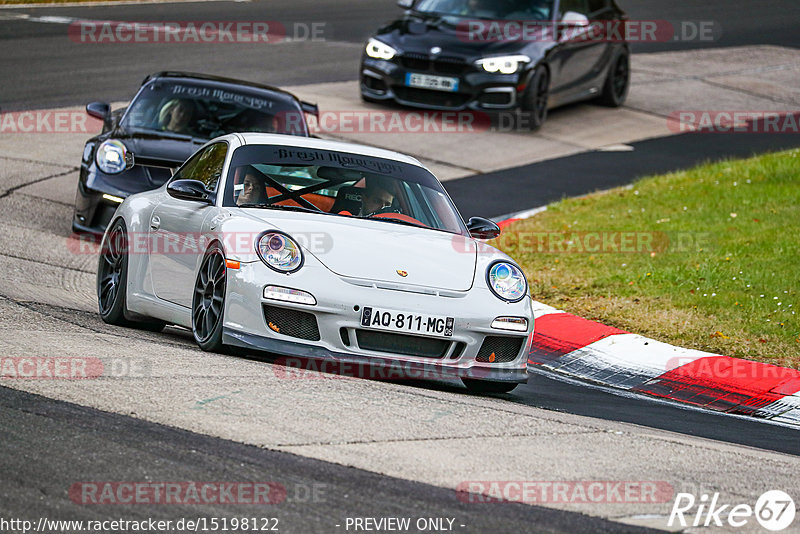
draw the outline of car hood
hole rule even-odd
[[[432,47],[437,46],[443,49],[441,56],[458,56],[468,60],[491,55],[520,53],[525,52],[530,53],[532,49],[541,47],[542,43],[530,41],[498,41],[470,40],[466,24],[470,19],[461,17],[430,15],[414,13],[397,20],[381,29],[376,37],[387,44],[397,48],[402,52],[410,52],[428,54]]]
[[[151,133],[145,132],[129,132],[119,127],[108,137],[122,141],[133,154],[135,163],[145,165],[162,165],[177,168],[208,140],[197,138],[193,141],[189,139],[177,139],[160,135],[156,132]]]
[[[252,209],[241,210],[241,212],[272,227],[288,234],[301,244],[307,253],[311,254],[335,274],[344,277],[414,286],[421,286],[456,291],[467,291],[473,286],[477,256],[476,247],[464,246],[466,238],[460,235],[378,221],[334,216]]]

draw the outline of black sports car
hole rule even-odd
[[[393,101],[408,106],[441,110],[513,111],[526,127],[536,130],[545,121],[548,109],[582,100],[597,99],[600,103],[614,107],[621,106],[627,95],[629,83],[629,48],[625,38],[626,15],[613,0],[399,0],[398,5],[407,9],[403,17],[381,28],[367,43],[361,63],[360,84],[362,98],[370,102]]]
[[[204,75],[175,72],[163,72],[147,76],[128,107],[112,112],[107,103],[95,102],[86,105],[87,114],[104,121],[102,133],[87,141],[83,153],[72,227],[74,232],[103,233],[118,205],[129,195],[161,187],[171,176],[172,172],[208,140],[231,132],[262,132],[310,136],[304,113],[318,113],[316,106],[298,100],[294,95],[279,89],[249,82]]]

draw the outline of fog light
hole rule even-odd
[[[263,297],[266,299],[278,301],[302,304],[311,305],[316,305],[316,299],[309,293],[304,291],[271,285],[264,288]]]
[[[102,197],[103,199],[116,203],[121,203],[125,200],[124,199],[120,197],[108,194],[103,194]]]
[[[491,327],[496,329],[513,331],[526,332],[528,328],[528,322],[526,318],[514,317],[498,317],[492,322]]]

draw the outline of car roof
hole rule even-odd
[[[334,151],[393,160],[425,168],[418,160],[410,156],[389,150],[358,144],[308,137],[291,136],[280,134],[251,133],[229,134],[239,137],[245,145],[277,145]]]
[[[236,79],[204,74],[179,71],[162,71],[148,75],[143,81],[141,85],[144,86],[149,82],[158,79],[173,79],[178,80],[182,79],[212,82],[219,84],[234,86],[241,86],[259,89],[283,95],[295,101],[300,102],[300,99],[293,94],[285,90],[276,87],[243,80]]]

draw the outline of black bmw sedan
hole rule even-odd
[[[302,136],[310,135],[304,113],[317,113],[316,106],[298,100],[294,95],[276,88],[238,80],[178,72],[162,72],[146,77],[136,95],[126,108],[112,112],[108,104],[100,102],[89,103],[86,108],[88,114],[103,121],[103,132],[85,142],[72,224],[73,232],[102,234],[119,204],[129,195],[160,187],[171,177],[171,173],[208,140],[233,132],[279,133]]]
[[[476,110],[514,113],[524,127],[537,130],[545,120],[548,109],[582,100],[595,100],[604,105],[615,107],[622,105],[628,93],[630,74],[625,14],[613,0],[399,0],[398,5],[407,9],[402,17],[381,28],[366,44],[361,64],[360,87],[362,98],[369,102],[393,101],[406,106],[440,110]]]

